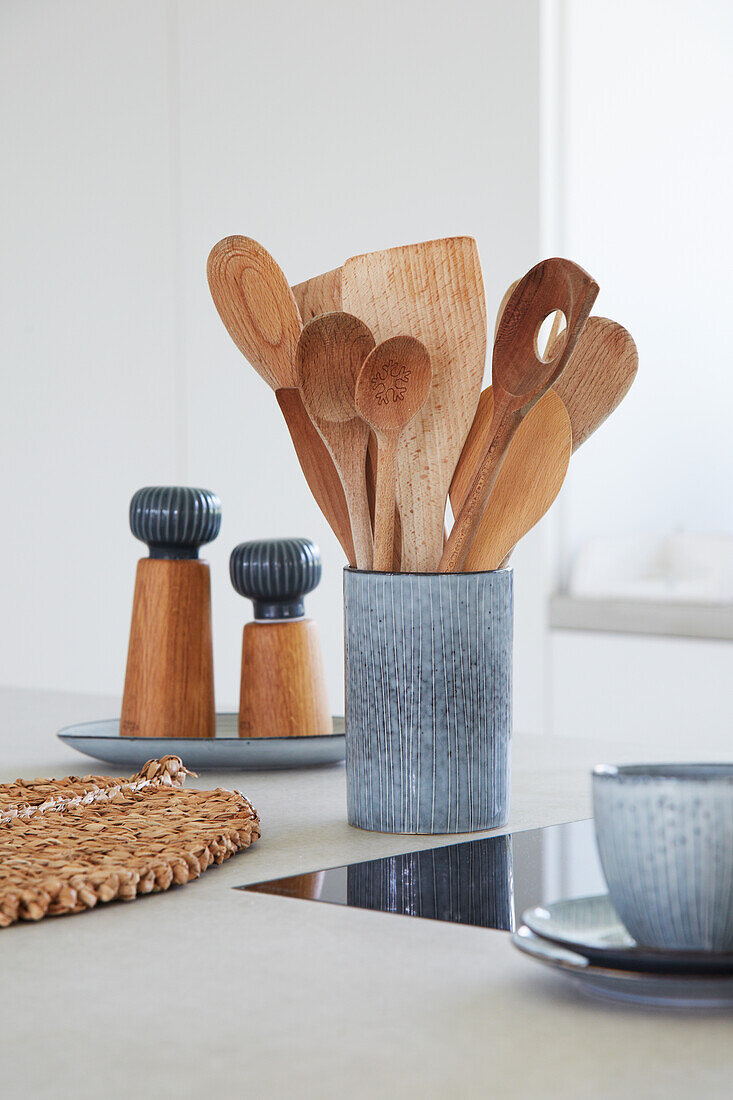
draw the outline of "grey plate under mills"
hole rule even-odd
[[[215,738],[154,738],[124,737],[119,735],[119,719],[105,720],[69,726],[59,731],[58,738],[80,752],[107,763],[138,768],[150,759],[172,754],[180,756],[186,765],[195,770],[237,769],[242,771],[296,768],[340,763],[345,757],[344,719],[338,716],[333,719],[334,734],[259,738],[242,738],[238,736],[238,715],[234,713],[221,713],[216,716]]]
[[[537,961],[566,975],[585,992],[593,996],[636,1004],[676,1008],[733,1008],[733,977],[717,975],[653,973],[618,969],[594,965],[586,958],[535,934],[523,924],[512,937],[514,943],[521,951]]]

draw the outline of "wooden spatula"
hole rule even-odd
[[[374,433],[378,447],[374,533],[374,570],[391,571],[394,566],[395,495],[396,491],[395,462],[397,447],[402,434],[427,400],[431,386],[431,367],[428,352],[420,341],[408,336],[397,336],[389,339],[376,346],[364,362],[357,382],[355,398],[357,411]]]
[[[397,446],[397,496],[402,526],[402,570],[407,571],[435,571],[442,552],[445,508],[451,477],[472,421],[480,392],[486,354],[486,318],[483,285],[476,243],[472,238],[458,237],[421,243],[355,257],[347,260],[342,273],[342,299],[344,308],[360,317],[370,328],[379,342],[406,332],[423,342],[430,356],[433,378],[430,396]]]
[[[494,348],[492,368],[493,412],[488,442],[442,555],[439,568],[442,573],[462,570],[508,447],[523,418],[559,377],[571,354],[598,292],[598,286],[587,273],[570,261],[555,258],[543,261],[521,279],[509,300],[500,322]],[[544,319],[559,309],[568,320],[562,344],[545,359],[538,353],[537,338]]]
[[[328,312],[340,311],[342,307],[341,294],[341,267],[311,278],[293,286],[292,289],[303,323],[307,323],[315,317]]]
[[[557,497],[566,475],[572,448],[572,436],[569,416],[561,399],[552,388],[537,403],[523,419],[508,448],[465,563],[465,571],[496,570],[518,542],[544,515]],[[451,485],[450,498],[454,513],[459,513],[473,479],[473,474],[491,424],[493,408],[492,388],[488,387],[482,394],[472,428],[465,444]]]
[[[254,240],[240,235],[222,239],[211,251],[207,267],[209,285],[216,308],[233,341],[255,369],[275,392],[308,485],[324,516],[339,540],[351,565],[355,564],[355,555],[346,501],[340,479],[328,452],[304,407],[297,386],[294,363],[297,344],[302,328],[298,307],[283,272],[265,249]]]
[[[366,325],[357,318],[341,311],[317,316],[304,327],[296,350],[296,369],[304,405],[323,440],[339,473],[347,503],[358,569],[371,569],[373,552],[372,533],[366,490],[365,465],[369,428],[357,414],[355,403],[356,383],[363,363],[374,346],[374,338]]]

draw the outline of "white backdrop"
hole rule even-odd
[[[313,536],[323,549],[324,582],[308,604],[320,624],[334,709],[341,707],[341,552],[308,493],[273,396],[230,342],[210,302],[205,277],[206,254],[218,238],[237,231],[256,237],[275,255],[293,283],[336,265],[352,253],[437,236],[470,232],[480,244],[490,314],[508,283],[541,256],[541,2],[314,0],[299,4],[281,0],[130,0],[120,5],[91,0],[6,0],[0,11],[0,147],[5,151],[0,196],[6,217],[0,273],[3,342],[2,463],[6,520],[2,556],[4,630],[0,638],[0,681],[16,685],[117,693],[122,685],[135,560],[144,552],[126,527],[129,496],[140,485],[179,481],[213,488],[223,500],[222,533],[212,548],[217,695],[220,708],[237,703],[241,627],[250,610],[229,586],[227,564],[230,548],[242,539],[297,534]],[[541,535],[518,554],[517,726],[538,728],[542,720],[545,570]]]

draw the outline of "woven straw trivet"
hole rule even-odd
[[[220,863],[260,837],[259,818],[251,805],[239,792],[220,789],[205,791],[180,788],[187,771],[177,755],[147,762],[140,773],[129,779],[93,776],[44,779],[0,785],[0,928],[21,920],[38,920],[45,916],[75,913],[113,899],[127,900],[196,878],[213,863]]]

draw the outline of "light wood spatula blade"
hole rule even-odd
[[[486,316],[483,284],[476,242],[470,237],[458,237],[420,243],[350,258],[344,265],[342,275],[342,307],[364,320],[379,342],[398,335],[410,335],[420,340],[429,352],[434,381],[427,402],[399,443],[397,460],[397,496],[402,525],[402,570],[407,571],[435,571],[442,553],[446,501],[452,475],[471,423],[481,389],[486,353]]]

